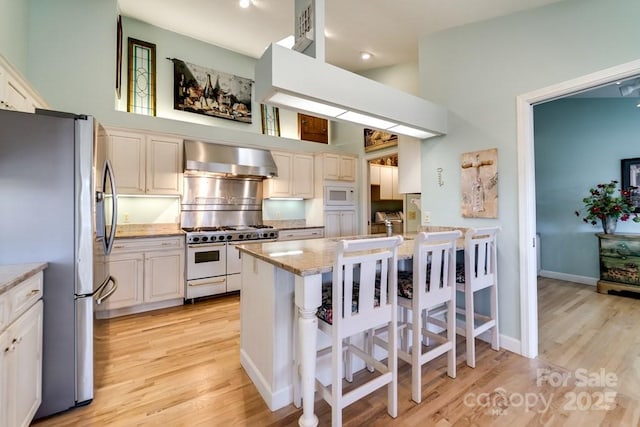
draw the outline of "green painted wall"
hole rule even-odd
[[[26,56],[27,52],[28,28],[28,9],[29,0],[0,0],[0,53],[20,71],[24,74],[27,67],[27,60]]]
[[[640,2],[632,0],[567,0],[546,7],[441,32],[421,39],[419,52],[420,60],[421,96],[449,108],[449,131],[446,136],[423,142],[422,165],[423,210],[431,211],[432,224],[486,225],[499,224],[502,228],[499,238],[499,283],[501,332],[518,340],[520,336],[518,209],[518,179],[516,133],[516,96],[635,59],[640,57],[637,41],[640,36],[640,27],[636,22],[640,12]],[[463,219],[460,214],[460,157],[461,153],[498,147],[499,167],[499,211],[497,220]],[[440,188],[436,182],[436,168],[442,168],[445,185]]]
[[[640,110],[636,106],[638,98],[626,98],[608,99],[590,98],[564,99],[542,104],[534,108],[534,118],[537,232],[541,235],[541,269],[549,271],[586,277],[595,279],[599,277],[597,232],[602,232],[602,228],[584,224],[573,212],[583,207],[582,199],[588,195],[588,189],[597,184],[621,179],[620,160],[624,158],[640,157]],[[640,232],[640,225],[629,221],[618,223],[617,232]]]

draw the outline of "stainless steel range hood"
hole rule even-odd
[[[259,149],[208,143],[202,141],[184,140],[185,160],[185,171],[216,173],[235,176],[247,176],[270,177],[277,176],[277,168],[270,151]]]

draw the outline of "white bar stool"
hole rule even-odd
[[[342,426],[342,409],[385,385],[388,387],[388,414],[395,418],[397,413],[397,248],[403,241],[401,236],[385,238],[343,240],[338,243],[333,272],[331,307],[319,310],[318,328],[331,337],[331,348],[317,352],[319,356],[331,351],[331,384],[326,386],[316,379],[316,388],[332,407],[332,426]],[[390,329],[388,344],[386,348],[388,356],[386,363],[377,360],[371,356],[367,348],[358,348],[349,338],[383,325]],[[351,359],[355,355],[381,374],[344,394],[342,378],[351,379]]]
[[[496,243],[499,227],[487,227],[468,230],[465,235],[465,257],[464,276],[457,285],[457,290],[464,293],[465,303],[465,309],[458,309],[458,313],[464,313],[464,324],[458,326],[457,332],[466,337],[466,357],[468,366],[475,368],[476,364],[475,349],[475,338],[481,334],[491,329],[491,348],[497,351],[499,347],[498,307],[497,288],[498,284],[497,275],[497,248]],[[474,297],[476,292],[490,287],[490,301],[489,316],[476,312]]]

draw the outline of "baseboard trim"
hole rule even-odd
[[[240,357],[241,365],[261,395],[263,399],[271,411],[273,411],[285,407],[293,402],[293,391],[291,385],[285,387],[280,390],[273,392],[270,387],[268,382],[262,375],[248,355],[241,348],[240,353]]]
[[[598,279],[590,277],[570,274],[564,273],[545,270],[540,270],[539,276],[547,278],[579,283],[592,286],[596,286]]]

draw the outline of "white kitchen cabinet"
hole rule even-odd
[[[29,426],[41,402],[42,396],[42,359],[43,323],[43,301],[39,301],[12,324],[3,335],[4,339],[2,346],[5,359],[2,363],[4,367],[4,374],[7,388],[6,397],[7,408],[6,412],[7,418],[6,426]]]
[[[185,284],[184,271],[185,254],[184,249],[184,238],[180,236],[175,237],[164,237],[123,239],[117,240],[112,253],[108,258],[106,268],[110,275],[114,277],[117,282],[117,290],[99,305],[95,305],[96,317],[105,318],[183,304]]]
[[[157,194],[178,195],[182,193],[183,171],[183,163],[182,159],[183,151],[183,140],[175,137],[156,135],[148,135],[146,138],[146,193],[151,194]]]
[[[182,162],[183,140],[175,137],[130,131],[107,129],[105,133],[100,133],[99,138],[105,138],[107,149],[107,156],[113,166],[119,194],[147,194],[180,195],[182,188],[182,178],[183,166]]]
[[[278,171],[278,177],[271,178],[265,181],[264,198],[279,198],[277,197],[290,198],[295,197],[297,198],[310,199],[314,197],[314,160],[312,155],[298,153],[280,152],[272,152]]]
[[[155,302],[184,297],[184,250],[168,250],[166,251],[145,252],[144,282],[144,302]]]
[[[398,193],[398,167],[392,166],[379,166],[380,170],[380,200],[403,200],[402,194]]]
[[[352,236],[356,235],[356,215],[355,210],[346,210],[342,211],[325,211],[325,237],[335,237]]]
[[[39,272],[16,286],[5,294],[0,295],[1,305],[7,310],[5,330],[0,329],[0,425],[25,427],[29,425],[41,403],[42,397],[42,354],[43,332],[43,305],[42,301],[43,279],[43,273]]]
[[[36,108],[46,108],[47,104],[33,89],[26,80],[5,58],[0,55],[0,108],[3,109],[34,113]]]
[[[370,185],[380,185],[381,179],[381,166],[377,164],[371,164],[369,165],[370,169]]]
[[[144,257],[142,253],[118,253],[114,250],[107,263],[107,267],[110,275],[113,276],[117,283],[117,289],[109,298],[105,300],[95,308],[96,312],[106,310],[110,310],[138,305],[143,303]]]
[[[279,232],[278,241],[301,240],[311,239],[315,239],[324,237],[324,229],[321,227],[314,228],[295,229],[285,230],[280,230]]]
[[[335,154],[336,153],[320,153],[317,158],[320,164],[323,179],[327,180],[344,181],[352,182],[356,180],[356,158],[352,156]]]

